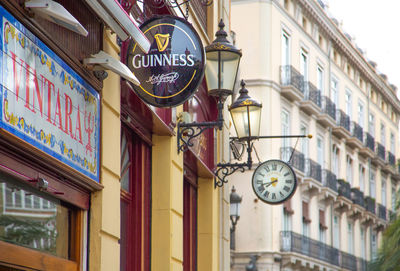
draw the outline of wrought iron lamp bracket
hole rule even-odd
[[[177,135],[178,153],[186,151],[189,147],[193,147],[194,143],[191,141],[195,138],[202,134],[205,130],[215,128],[222,129],[223,121],[213,121],[215,122],[189,123],[185,123],[179,122],[177,126]]]
[[[218,165],[217,163],[217,169],[215,173],[215,177],[214,184],[215,188],[217,187],[221,187],[226,183],[229,181],[226,178],[234,173],[239,170],[240,172],[244,173],[246,167],[251,168],[251,164],[247,163],[231,163],[223,164],[219,163]]]

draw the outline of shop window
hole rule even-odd
[[[150,205],[151,195],[150,162],[150,147],[137,136],[128,129],[122,128],[121,139],[121,204],[120,208],[121,216],[120,259],[120,271],[143,270],[150,270],[150,214],[151,210]]]
[[[34,183],[38,180],[33,180],[22,174],[18,173],[20,179],[1,170],[9,168],[0,164],[0,209],[0,270],[49,270],[54,270],[54,266],[59,266],[59,270],[80,270],[81,261],[83,253],[82,244],[83,221],[84,211],[77,207],[53,196],[45,191],[39,191],[28,182]]]
[[[184,178],[183,191],[183,240],[183,271],[193,271],[197,270],[197,201],[198,197],[197,186],[197,179],[194,174],[190,174],[191,177],[187,176]],[[185,169],[188,171],[190,169]]]

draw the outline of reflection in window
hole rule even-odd
[[[45,194],[35,190],[25,184],[21,183],[6,175],[0,174],[0,240],[22,246],[34,249],[68,259],[69,241],[69,229],[71,214],[71,210],[64,206],[57,200],[49,197]]]

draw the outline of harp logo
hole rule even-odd
[[[159,52],[163,52],[168,46],[170,38],[170,34],[159,34],[159,33],[154,36],[158,49]]]
[[[132,40],[127,49],[127,65],[139,80],[140,85],[132,85],[133,89],[142,100],[151,105],[158,107],[173,107],[182,104],[194,94],[201,83],[204,75],[205,53],[200,37],[191,24],[184,19],[174,16],[164,15],[154,17],[143,23],[140,28],[150,42],[151,46],[150,50],[146,53]]]

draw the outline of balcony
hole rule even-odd
[[[310,258],[337,266],[342,268],[346,270],[366,270],[366,261],[360,258],[355,257],[355,256],[339,250],[322,242],[318,241],[297,233],[290,231],[282,231],[280,234],[280,247],[281,252],[291,253],[291,252],[306,256]],[[289,257],[292,255],[284,256]]]
[[[365,132],[364,135],[364,147],[359,150],[360,154],[368,157],[371,158],[375,156],[375,141],[373,136],[367,132]]]
[[[322,172],[322,183],[325,187],[329,188],[335,192],[338,192],[336,176],[335,174],[328,170],[324,169]]]
[[[281,159],[288,162],[291,166],[303,173],[305,172],[305,159],[304,154],[296,150],[291,147],[282,147],[281,150]],[[290,157],[292,159],[289,161]]]
[[[339,109],[336,112],[336,122],[337,126],[333,127],[332,132],[335,135],[339,138],[343,138],[347,139],[351,136],[350,131],[350,117],[343,111]]]
[[[340,266],[345,269],[350,270],[357,270],[357,259],[355,256],[342,251],[340,251]]]
[[[352,205],[351,194],[351,188],[349,183],[342,179],[338,179],[337,181],[338,185],[338,194],[339,196],[334,204],[334,206],[335,210],[341,213],[350,210]]]
[[[375,205],[375,199],[371,197],[367,196],[365,198],[365,206],[366,210],[374,214],[376,214]]]
[[[351,188],[351,198],[353,202],[354,203],[362,207],[365,207],[364,200],[364,195],[362,191],[361,191],[357,188]]]
[[[321,100],[322,112],[317,117],[317,121],[321,124],[326,127],[333,127],[335,126],[336,116],[336,106],[328,97],[324,96],[322,96]]]
[[[363,128],[357,123],[353,121],[352,121],[350,126],[351,136],[352,137],[348,138],[346,142],[350,147],[360,149],[363,147]]]
[[[376,155],[377,156],[373,157],[372,162],[382,167],[386,166],[385,165],[386,156],[386,152],[385,148],[382,144],[378,143],[376,143],[375,148],[375,153]]]
[[[337,181],[339,185],[338,192],[339,195],[345,197],[350,200],[351,200],[351,188],[349,183],[342,179],[338,179]]]
[[[311,159],[306,159],[305,168],[305,176],[308,177],[309,177],[321,183],[322,181],[322,174],[321,165]]]
[[[300,234],[289,231],[282,231],[281,234],[281,252],[294,252],[326,262],[334,265],[339,266],[339,250],[323,243],[312,239]]]
[[[280,67],[281,89],[281,94],[285,97],[291,101],[302,101],[304,97],[304,78],[293,66],[287,65],[286,66],[282,66]]]
[[[386,172],[393,175],[396,175],[396,166],[395,168],[396,159],[395,155],[389,151],[387,151],[386,154],[386,161],[385,166],[381,169]]]
[[[396,162],[396,158],[394,154],[392,154],[389,150],[387,153],[387,161],[389,165],[394,167]]]
[[[360,271],[367,271],[368,263],[365,259],[359,258],[357,258],[357,269],[355,270]]]
[[[322,105],[321,104],[321,94],[319,90],[310,82],[305,82],[304,87],[304,100],[300,102],[300,108],[305,112],[310,115],[316,115],[320,113]]]
[[[386,207],[380,204],[378,204],[378,217],[381,219],[386,221],[387,219],[387,212]]]

